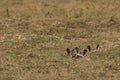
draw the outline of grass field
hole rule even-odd
[[[0,0],[0,80],[120,80],[120,13],[120,0]],[[80,48],[86,48],[87,45],[91,45],[94,46],[99,43],[101,48],[97,52],[89,54],[83,58],[80,58],[76,60],[71,58],[66,55],[66,47],[73,48],[77,46],[80,46]]]

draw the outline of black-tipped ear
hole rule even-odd
[[[87,53],[87,49],[84,49],[83,51],[83,55],[85,55]]]
[[[91,50],[91,46],[89,44],[87,47],[90,52]]]
[[[70,56],[70,49],[68,47],[66,50],[68,56]]]
[[[97,44],[96,48],[97,50],[100,46],[101,45]]]

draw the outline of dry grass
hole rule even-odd
[[[0,0],[0,80],[119,80],[120,78],[120,53],[119,55],[120,49],[120,13],[119,15],[120,10],[119,6],[120,2],[119,0],[101,0],[99,1],[93,0],[39,0]],[[65,51],[67,47],[72,48],[78,46],[81,48],[85,48],[89,44],[94,46],[98,43],[100,43],[100,50],[95,53],[89,54],[85,57],[77,60],[71,58],[67,56]]]

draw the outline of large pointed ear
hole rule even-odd
[[[68,56],[70,56],[70,49],[68,47],[66,50]]]
[[[96,50],[99,49],[100,45],[101,44],[97,44],[96,49]]]
[[[89,45],[88,44],[87,48],[90,52],[91,50],[91,46]]]

